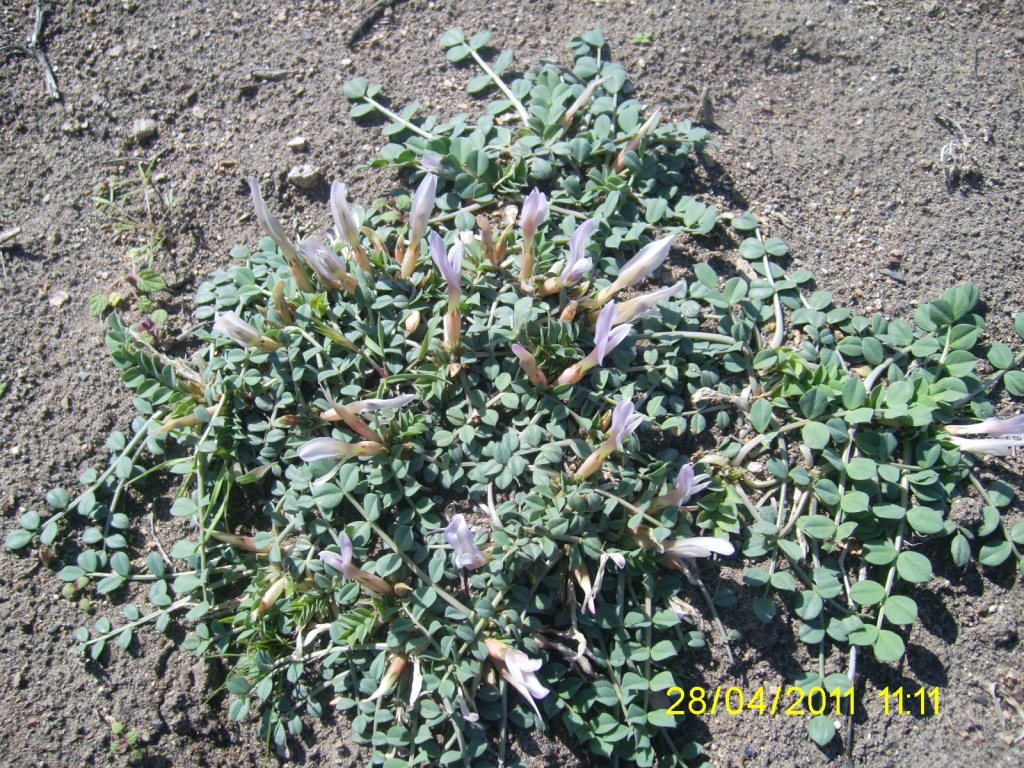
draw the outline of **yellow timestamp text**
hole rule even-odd
[[[731,715],[749,713],[772,716],[798,716],[832,714],[854,714],[855,704],[854,689],[827,691],[821,686],[806,689],[796,686],[776,686],[772,689],[761,686],[748,693],[742,687],[718,685],[713,689],[697,686],[686,688],[675,686],[667,690],[667,695],[676,700],[665,712],[671,715],[714,715],[721,712]]]
[[[884,715],[894,715],[917,714],[923,716],[932,716],[940,714],[940,689],[936,687],[931,688],[921,687],[917,691],[905,690],[902,686],[894,689],[887,687],[878,692],[879,697],[884,701]]]

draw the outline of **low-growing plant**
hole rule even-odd
[[[119,236],[124,235],[132,244],[126,254],[129,269],[114,280],[106,289],[90,296],[90,313],[99,317],[111,310],[123,309],[132,298],[140,312],[148,316],[148,327],[158,328],[165,324],[167,313],[154,302],[153,295],[166,289],[166,279],[152,267],[156,255],[170,243],[168,231],[173,211],[178,201],[174,190],[162,188],[165,180],[157,168],[162,152],[135,162],[135,173],[122,176],[113,172],[94,186],[92,200],[95,210],[104,220],[103,228]]]
[[[371,746],[373,765],[509,765],[507,730],[560,724],[594,754],[641,766],[703,763],[701,747],[680,736],[665,691],[694,677],[692,653],[707,641],[688,603],[701,600],[726,648],[738,638],[717,617],[747,587],[762,622],[791,611],[816,663],[795,685],[844,693],[854,687],[860,649],[885,663],[900,658],[918,615],[912,587],[928,581],[942,539],[956,564],[1021,562],[1024,525],[1007,530],[1002,514],[1015,497],[1008,483],[981,479],[976,456],[1020,448],[1021,419],[993,419],[993,392],[1024,393],[1021,352],[985,340],[977,289],[955,286],[907,320],[859,316],[812,286],[809,272],[785,269],[789,248],[749,212],[726,215],[688,195],[707,134],[684,123],[654,128],[596,31],[574,39],[575,67],[541,65],[506,83],[510,54],[488,64],[487,37],[453,30],[442,40],[451,61],[474,60],[485,72],[470,91],[500,90],[479,120],[413,120],[415,109],[392,112],[364,80],[345,85],[357,117],[376,110],[391,118],[380,165],[402,168],[415,190],[352,208],[340,183],[332,185],[333,236],[293,243],[250,181],[258,219],[266,235],[255,250],[236,245],[231,266],[215,272],[196,296],[200,349],[186,359],[169,359],[109,315],[108,345],[140,412],[130,435],[112,435],[107,469],[86,471],[77,497],[57,488],[46,497],[53,514],[26,513],[7,545],[53,544],[68,514],[85,521],[78,560],[60,573],[80,591],[114,592],[132,581],[149,585],[150,611],[128,604],[118,627],[104,616],[76,633],[80,649],[99,659],[110,640],[126,648],[143,623],[165,629],[176,612],[191,626],[186,647],[229,663],[230,716],[260,713],[264,737],[281,747],[327,704],[351,716],[355,740]],[[188,523],[188,533],[165,552],[158,541],[137,568],[128,496],[158,471],[176,477],[171,515]],[[667,258],[679,236],[737,242],[732,272]],[[979,520],[950,516],[951,502],[966,493],[981,502]],[[831,718],[821,714],[807,723],[811,737],[824,745],[836,735]],[[744,584],[729,582],[708,559],[718,554]],[[848,652],[845,674],[833,649]]]

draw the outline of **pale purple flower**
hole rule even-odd
[[[712,481],[708,474],[695,474],[694,465],[688,462],[680,468],[673,490],[656,500],[661,506],[681,506],[685,504],[695,495],[710,485]]]
[[[666,541],[664,545],[664,553],[667,557],[677,560],[684,558],[710,557],[713,553],[725,556],[734,554],[735,550],[732,544],[726,539],[700,536]]]
[[[349,275],[345,261],[340,257],[321,240],[315,237],[307,237],[298,244],[298,249],[320,278],[336,287],[343,281],[348,281]]]
[[[686,288],[685,280],[674,285],[660,289],[651,293],[635,297],[626,301],[619,306],[616,318],[615,325],[626,323],[656,314],[656,305],[663,300],[671,297]]]
[[[256,344],[262,336],[257,329],[249,323],[243,320],[234,311],[229,311],[217,315],[213,327],[215,331],[227,336],[240,343],[247,346]]]
[[[626,399],[619,403],[612,412],[612,420],[607,443],[614,445],[616,449],[621,450],[623,443],[637,428],[643,422],[645,417],[641,414],[635,412],[635,408],[631,400]]]
[[[441,175],[443,167],[443,159],[441,155],[427,152],[420,156],[419,161],[422,168],[429,173]]]
[[[585,256],[586,250],[586,242],[596,229],[598,225],[597,219],[593,218],[586,221],[579,226],[570,238],[569,243],[569,255],[565,265],[560,275],[561,284],[565,287],[571,286],[578,282],[589,273],[593,265],[592,260]]]
[[[338,538],[340,555],[324,549],[318,555],[319,559],[327,565],[348,578],[356,581],[366,588],[379,594],[393,594],[393,588],[388,582],[378,576],[360,568],[352,562],[353,554],[353,545],[346,533],[342,532]]]
[[[321,551],[318,555],[319,559],[327,565],[349,578],[355,578],[358,573],[359,569],[352,564],[353,546],[349,537],[343,531],[338,538],[340,554],[325,550]]]
[[[611,302],[601,310],[595,325],[595,348],[591,354],[596,365],[602,365],[605,356],[613,351],[628,334],[632,327],[628,324],[613,328],[617,312],[616,302]]]
[[[991,417],[979,423],[962,425],[947,425],[944,430],[951,435],[966,435],[981,434],[995,437],[1018,436],[1024,436],[1024,413],[1007,419],[1002,419]]]
[[[523,204],[521,212],[520,223],[526,240],[532,241],[540,224],[545,220],[548,214],[548,202],[546,196],[535,188],[526,199]]]
[[[469,570],[474,570],[485,566],[488,562],[487,557],[475,544],[473,533],[462,514],[456,514],[444,531],[444,537],[455,553],[455,560],[459,567]]]
[[[595,347],[584,359],[564,370],[557,380],[557,385],[576,384],[588,370],[602,364],[605,356],[613,351],[624,339],[628,334],[632,326],[627,324],[612,328],[617,312],[616,304],[613,300],[601,310],[595,325]]]
[[[450,250],[446,250],[443,239],[438,233],[431,231],[428,238],[432,259],[447,283],[450,300],[452,296],[458,297],[461,292],[461,268],[463,256],[463,243],[457,240]]]
[[[375,398],[352,402],[345,407],[354,414],[358,414],[366,412],[376,412],[381,410],[402,408],[407,405],[417,398],[417,394],[406,394],[387,399]]]
[[[949,438],[960,450],[980,455],[1005,456],[1016,450],[1024,449],[1024,440],[1019,437],[973,438],[953,437]]]
[[[623,266],[614,282],[599,293],[595,300],[599,304],[605,303],[620,291],[632,286],[648,276],[662,264],[667,257],[675,235],[670,235],[648,244]]]
[[[259,184],[255,177],[248,177],[247,181],[249,186],[257,220],[265,234],[271,238],[288,258],[292,259],[296,257],[297,251],[278,220],[271,213],[262,196]]]
[[[410,229],[409,242],[418,244],[426,232],[429,217],[434,207],[438,177],[431,173],[427,173],[418,186],[413,196],[410,217]]]
[[[360,249],[359,236],[359,226],[347,201],[346,194],[346,187],[339,179],[331,183],[330,206],[332,215],[338,235],[346,241],[353,250]]]
[[[619,569],[625,569],[626,565],[626,561],[624,555],[621,553],[612,552],[614,553],[607,553],[608,559],[612,561]]]

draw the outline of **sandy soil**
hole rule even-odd
[[[527,64],[545,55],[568,59],[565,41],[586,29],[600,25],[646,99],[678,117],[694,113],[707,86],[718,123],[714,190],[726,206],[748,205],[791,244],[796,261],[816,274],[818,285],[858,308],[910,316],[916,303],[968,279],[982,288],[993,337],[1014,344],[1011,314],[1023,309],[1024,191],[1024,3],[1008,2],[607,2],[554,0],[524,3],[408,0],[396,3],[351,50],[345,43],[371,2],[168,3],[155,0],[55,2],[42,35],[63,99],[48,102],[36,59],[0,53],[0,232],[20,226],[15,247],[4,246],[0,286],[0,419],[0,534],[56,484],[72,485],[83,468],[106,461],[104,439],[131,419],[131,400],[106,356],[102,321],[88,316],[89,295],[106,289],[122,270],[133,239],[108,232],[89,198],[93,186],[111,174],[131,172],[131,159],[163,152],[158,168],[180,199],[170,227],[174,242],[156,261],[171,286],[161,297],[175,334],[190,327],[191,295],[204,274],[225,261],[231,244],[257,238],[242,179],[256,173],[276,210],[311,227],[327,221],[326,184],[302,192],[284,181],[290,167],[307,162],[350,183],[354,195],[371,196],[392,180],[355,168],[372,157],[380,135],[349,120],[340,85],[356,73],[382,83],[397,103],[415,99],[442,113],[472,108],[463,73],[445,64],[435,41],[446,28],[490,29]],[[228,724],[216,668],[177,648],[183,633],[144,632],[128,652],[114,651],[102,665],[75,656],[71,634],[85,619],[77,603],[62,598],[55,571],[74,558],[73,544],[61,544],[49,565],[30,555],[0,554],[0,752],[11,767],[125,764],[111,753],[111,720],[140,729],[147,766],[247,766],[268,761],[253,723]],[[1013,570],[955,569],[947,560],[918,597],[926,606],[904,662],[897,670],[869,665],[851,753],[855,765],[1021,765],[1021,716],[997,706],[987,690],[995,682],[1021,697],[1024,660],[1018,645],[1024,593]],[[814,765],[843,760],[843,744],[821,751],[806,739],[802,719],[718,716],[686,723],[718,765]],[[694,657],[692,684],[780,685],[791,681],[806,661],[784,617],[762,627],[742,603],[722,616],[744,635],[732,667],[716,649]],[[297,764],[348,765],[359,760],[342,721],[319,724],[289,758]],[[934,717],[883,715],[879,688],[941,686],[943,711]],[[974,172],[952,189],[945,181],[939,153],[955,134],[935,118],[941,115],[960,123],[968,138]],[[33,2],[13,0],[0,6],[0,45],[22,42],[33,26]],[[569,746],[523,734],[518,749],[535,765],[582,765]],[[133,123],[152,118],[157,132],[143,147],[133,141]],[[150,538],[145,499],[137,499],[139,546]],[[254,79],[253,70],[285,70],[281,79]],[[308,149],[298,153],[287,145],[295,136],[308,138]],[[94,612],[117,610],[98,600]]]

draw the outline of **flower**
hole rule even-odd
[[[644,416],[634,412],[635,408],[631,400],[623,400],[613,409],[611,426],[609,432],[608,442],[614,443],[616,449],[621,450],[623,441],[629,437],[644,420]]]
[[[534,241],[538,227],[546,218],[548,214],[548,204],[546,196],[535,188],[523,203],[520,219],[520,225],[523,231],[522,260],[520,274],[520,283],[524,291],[528,289],[533,276],[534,264]]]
[[[296,249],[286,234],[279,222],[270,211],[264,200],[259,183],[255,177],[251,176],[247,178],[257,220],[261,228],[278,246],[288,259],[294,259],[297,255]]]
[[[434,153],[426,152],[420,156],[419,160],[422,167],[427,173],[441,175],[443,166],[443,159],[441,155]]]
[[[417,394],[407,394],[389,398],[372,398],[351,403],[345,407],[353,413],[358,414],[366,412],[376,412],[382,410],[402,408],[407,405],[417,398]]]
[[[574,473],[574,477],[579,480],[584,479],[598,470],[605,459],[616,450],[621,450],[624,442],[644,420],[644,416],[635,412],[635,408],[631,400],[626,399],[619,403],[613,410],[611,424],[607,438],[583,463],[578,470]]]
[[[357,567],[352,561],[353,553],[353,545],[348,535],[343,532],[338,538],[340,554],[325,550],[319,552],[318,557],[326,565],[341,573],[346,577],[356,581],[369,590],[381,594],[391,594],[394,590],[389,583],[380,577]]]
[[[217,315],[213,326],[214,330],[233,339],[246,346],[255,344],[259,339],[261,335],[255,327],[243,320],[233,310]]]
[[[949,425],[944,428],[947,433],[958,436],[963,435],[982,434],[996,437],[1015,436],[1024,436],[1024,413],[1007,419],[999,419],[995,417],[991,417],[979,423],[963,425]]]
[[[278,343],[262,335],[254,326],[243,320],[233,311],[217,314],[213,327],[215,331],[229,337],[246,346],[254,346],[265,352],[271,352],[281,347]]]
[[[614,300],[602,309],[596,322],[594,335],[595,347],[584,359],[564,371],[556,382],[560,385],[577,383],[588,370],[603,363],[605,356],[615,349],[629,333],[632,325],[626,324],[613,328],[617,310]]]
[[[443,239],[438,233],[431,231],[428,238],[432,259],[447,283],[450,309],[453,299],[456,305],[461,294],[461,267],[463,255],[463,245],[461,241],[457,241],[450,250],[446,250]]]
[[[408,247],[402,261],[402,277],[408,278],[412,275],[419,252],[421,241],[426,232],[430,214],[434,207],[438,177],[432,173],[427,173],[418,186],[413,196],[409,222],[409,230]]]
[[[387,399],[374,398],[352,402],[346,405],[342,405],[334,401],[327,390],[323,390],[324,395],[331,408],[321,412],[320,417],[326,421],[343,421],[365,440],[381,443],[385,442],[377,432],[357,415],[364,413],[371,413],[383,410],[403,407],[418,397],[414,394],[403,395]]]
[[[341,258],[320,239],[313,237],[309,237],[301,241],[298,245],[298,249],[302,254],[318,276],[328,287],[335,289],[343,288],[350,293],[354,293],[357,283],[355,278],[349,274],[345,261]]]
[[[594,302],[599,306],[606,304],[615,294],[624,289],[636,284],[649,275],[663,263],[668,255],[671,244],[675,238],[674,234],[648,244],[644,247],[622,267],[615,281],[609,286],[600,291]]]
[[[628,300],[619,306],[614,324],[617,325],[630,322],[634,320],[649,316],[654,314],[656,305],[662,300],[673,296],[686,288],[685,280],[674,285],[660,289],[651,293],[642,295]]]
[[[521,367],[526,374],[529,381],[535,386],[547,386],[547,381],[546,376],[539,367],[533,354],[520,344],[515,343],[510,346],[513,352],[519,360]]]
[[[342,460],[356,456],[368,456],[381,454],[385,447],[379,442],[372,440],[366,440],[356,443],[348,443],[331,438],[321,437],[311,439],[297,449],[297,454],[301,460],[308,462],[333,459]]]
[[[262,196],[260,187],[255,177],[250,176],[247,180],[258,223],[265,234],[271,238],[278,246],[282,252],[299,289],[308,292],[312,291],[313,287],[308,276],[298,262],[296,247],[287,236],[283,228],[275,217],[271,213]]]
[[[331,183],[330,206],[337,234],[347,242],[352,251],[357,262],[362,269],[369,271],[370,265],[360,243],[359,233],[359,226],[353,213],[347,202],[345,185],[339,179]]]
[[[548,202],[545,194],[535,188],[526,199],[521,209],[520,224],[525,238],[532,241],[540,224],[545,220],[548,214]]]
[[[733,546],[728,540],[715,537],[705,537],[701,536],[665,541],[663,545],[663,550],[666,558],[673,560],[679,560],[683,558],[709,557],[713,554],[718,554],[726,556],[734,554],[735,550]]]
[[[463,253],[463,242],[457,241],[448,252],[441,236],[432,231],[429,238],[431,256],[447,283],[448,289],[448,307],[444,319],[444,333],[445,347],[450,350],[454,349],[458,342],[460,336],[461,318],[459,303],[461,295],[461,268]]]
[[[541,700],[551,693],[536,676],[542,665],[540,660],[532,659],[522,651],[511,649],[503,642],[494,638],[487,638],[485,642],[490,658],[505,680],[515,688],[529,703],[538,717],[542,717],[535,700]]]
[[[591,218],[580,225],[569,239],[569,256],[560,275],[562,285],[568,287],[580,281],[592,268],[593,264],[591,258],[585,257],[586,249],[586,242],[597,228],[598,222],[596,218]]]
[[[359,569],[352,564],[353,548],[350,538],[343,532],[339,539],[340,554],[325,550],[321,551],[318,555],[319,559],[324,563],[349,578],[354,578]]]
[[[1023,436],[988,438],[966,438],[954,436],[950,438],[952,443],[962,451],[973,453],[979,455],[1005,456],[1018,449],[1024,449],[1024,439],[1018,439]]]
[[[462,514],[456,514],[444,531],[444,537],[455,553],[455,559],[459,567],[469,570],[474,570],[485,566],[488,561],[487,556],[475,545],[473,533]]]
[[[705,474],[696,475],[693,464],[688,462],[682,466],[676,478],[674,490],[656,499],[654,503],[656,507],[681,506],[687,503],[689,499],[710,485],[712,481],[709,475]]]
[[[376,701],[391,691],[394,686],[404,672],[408,664],[408,658],[402,654],[395,654],[392,658],[383,676],[377,689],[366,701]]]

